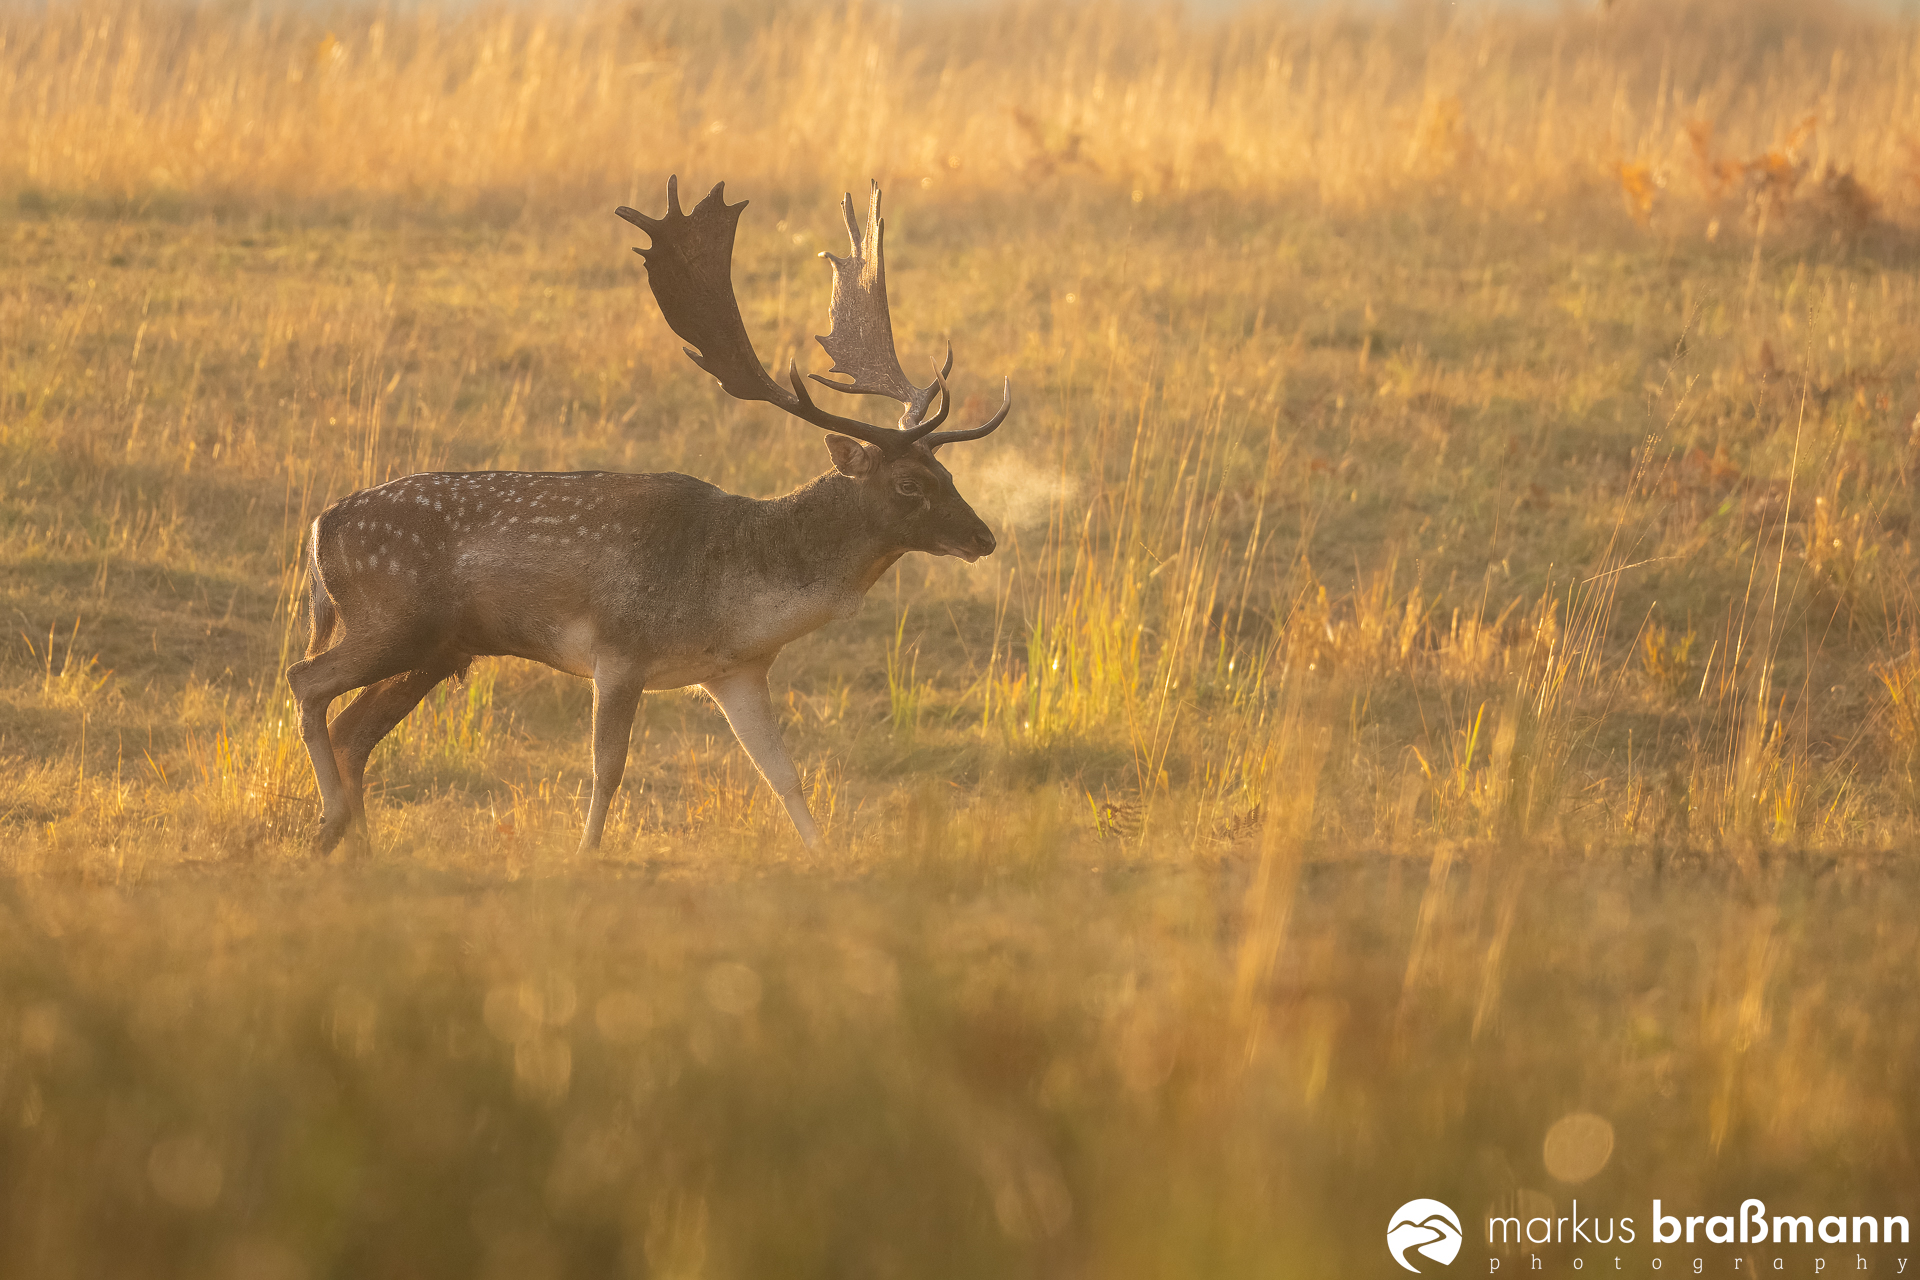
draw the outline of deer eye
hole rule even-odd
[[[918,497],[922,495],[922,488],[918,480],[910,479],[900,479],[896,485],[897,491],[903,495],[911,497]]]

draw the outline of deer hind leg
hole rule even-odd
[[[783,802],[799,836],[809,848],[817,848],[822,838],[807,806],[798,773],[784,745],[768,691],[765,665],[732,672],[703,686],[720,705],[735,733],[769,786]]]
[[[301,732],[310,757],[323,803],[322,827],[312,846],[315,854],[328,853],[353,826],[355,811],[341,775],[327,723],[327,711],[334,699],[352,689],[376,683],[396,673],[397,662],[388,661],[379,651],[361,648],[349,639],[315,656],[291,665],[286,676],[301,710]]]
[[[599,847],[611,800],[622,780],[628,755],[631,727],[643,691],[640,680],[625,673],[596,673],[593,718],[593,756],[594,786],[586,827],[579,850],[584,853]]]
[[[364,806],[364,778],[366,763],[373,749],[437,685],[455,671],[455,667],[441,666],[397,674],[364,689],[332,722],[328,731],[351,815],[350,821],[365,831],[367,824]]]

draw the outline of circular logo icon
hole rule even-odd
[[[1448,1205],[1433,1199],[1416,1199],[1405,1204],[1395,1211],[1390,1220],[1387,1241],[1392,1256],[1406,1270],[1419,1273],[1422,1268],[1408,1258],[1410,1254],[1449,1266],[1458,1254],[1462,1243],[1462,1229],[1458,1217]]]

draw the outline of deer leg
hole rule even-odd
[[[798,773],[784,745],[768,691],[766,666],[738,669],[703,686],[720,705],[735,733],[769,786],[783,802],[800,838],[810,849],[819,847],[821,835],[808,809]]]
[[[329,732],[353,821],[365,829],[364,776],[366,763],[376,744],[404,719],[431,689],[453,672],[449,667],[405,672],[366,688],[330,723]]]
[[[322,827],[313,844],[313,853],[323,855],[330,851],[350,829],[354,819],[354,807],[345,787],[328,729],[327,711],[334,699],[349,690],[374,683],[394,673],[392,668],[380,669],[378,654],[360,654],[344,643],[313,657],[295,663],[288,669],[287,678],[301,710],[301,733],[310,757],[323,803]]]
[[[642,692],[641,681],[624,673],[603,675],[596,671],[593,717],[593,756],[594,784],[587,824],[579,849],[582,853],[597,849],[600,843],[610,803],[623,778],[629,750],[630,732]]]

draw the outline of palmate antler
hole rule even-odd
[[[874,185],[867,233],[863,236],[854,215],[850,194],[842,203],[854,249],[845,259],[826,255],[834,270],[830,334],[818,339],[835,362],[832,371],[852,378],[844,384],[814,375],[822,384],[847,393],[883,395],[904,405],[901,429],[882,428],[824,411],[811,400],[794,362],[788,366],[789,391],[769,377],[750,343],[731,283],[731,258],[739,217],[747,202],[728,206],[721,182],[688,215],[680,210],[676,177],[669,178],[666,215],[656,219],[622,206],[615,213],[649,233],[652,246],[640,250],[655,298],[672,331],[693,345],[686,353],[736,399],[767,401],[810,423],[896,452],[922,441],[929,447],[986,436],[1003,422],[1011,408],[1010,378],[1005,384],[1001,409],[982,427],[961,431],[937,432],[948,413],[951,398],[945,380],[953,365],[950,346],[946,366],[925,389],[913,386],[902,371],[895,351],[885,287],[879,187]],[[937,413],[922,422],[936,388],[941,402]]]
[[[918,425],[937,388],[938,381],[916,388],[905,375],[896,355],[887,296],[884,259],[884,222],[880,214],[881,192],[876,181],[872,184],[868,221],[864,235],[857,220],[850,192],[843,197],[842,209],[852,248],[845,258],[822,252],[834,271],[830,308],[831,333],[815,338],[835,363],[829,372],[850,376],[851,382],[840,383],[815,373],[811,379],[843,393],[885,396],[904,405],[903,425]],[[951,373],[952,355],[950,343],[942,376]]]

